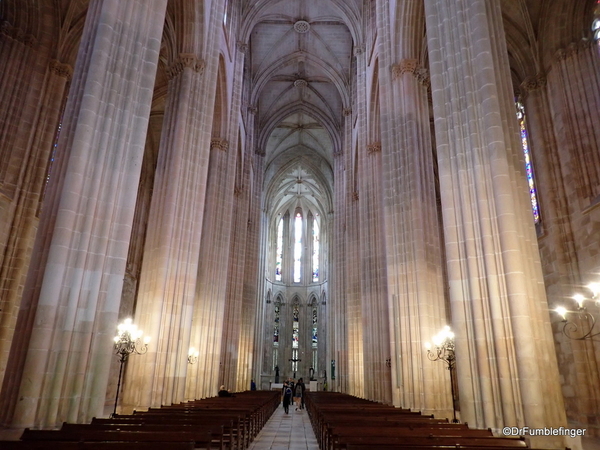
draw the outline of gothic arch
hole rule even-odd
[[[220,53],[219,58],[215,97],[212,131],[211,133],[212,139],[225,139],[227,135],[228,114],[227,89],[227,85],[225,63],[223,55]]]

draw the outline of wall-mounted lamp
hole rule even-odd
[[[199,351],[194,348],[195,347],[190,347],[189,351],[188,352],[188,363],[190,364],[194,364],[198,361]]]
[[[565,336],[573,340],[586,340],[584,339],[597,340],[593,339],[600,334],[599,331],[594,332],[596,321],[595,317],[586,309],[585,302],[591,301],[595,302],[597,306],[600,306],[600,283],[595,282],[588,284],[587,288],[592,294],[588,297],[578,293],[572,297],[577,305],[577,310],[568,310],[562,306],[557,307],[554,311],[562,317],[563,327],[562,331]],[[572,320],[567,319],[568,315]]]

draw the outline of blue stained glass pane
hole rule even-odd
[[[517,111],[517,116],[520,128],[521,141],[525,162],[526,175],[529,189],[530,199],[533,216],[536,224],[540,222],[540,214],[536,188],[528,141],[528,136],[525,124],[525,114],[523,105],[519,102],[516,103]]]

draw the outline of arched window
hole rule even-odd
[[[294,258],[293,277],[293,281],[298,284],[301,280],[301,271],[302,263],[301,265],[302,253],[302,224],[303,222],[301,213],[297,212],[295,216],[294,227]]]
[[[278,300],[275,305],[274,314],[274,322],[273,341],[273,345],[276,347],[280,346],[279,345],[280,325],[280,304]]]
[[[317,310],[316,306],[313,306],[312,311],[312,347],[317,349],[318,345],[318,323]]]
[[[282,272],[283,250],[283,217],[279,221],[277,229],[276,248],[276,257],[275,278],[276,281],[282,281]]]
[[[540,223],[540,213],[533,169],[530,152],[524,107],[521,102],[516,101],[517,114],[520,130],[521,141],[525,162],[526,173],[529,191],[531,206],[535,224]]]
[[[312,282],[319,282],[319,255],[320,251],[319,244],[320,237],[319,228],[317,217],[314,217],[313,222],[312,228],[313,236],[313,243],[312,266]]]
[[[299,353],[299,302],[297,297],[293,304],[293,312],[292,335],[292,356],[291,361],[292,363],[291,368],[294,373],[294,377],[298,369],[298,365],[299,359],[298,357]]]

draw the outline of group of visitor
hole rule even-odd
[[[296,383],[291,379],[284,381],[282,391],[282,402],[285,413],[288,414],[289,412],[289,407],[293,398],[293,401],[296,406],[295,411],[304,409],[304,399],[305,385],[301,377]]]

